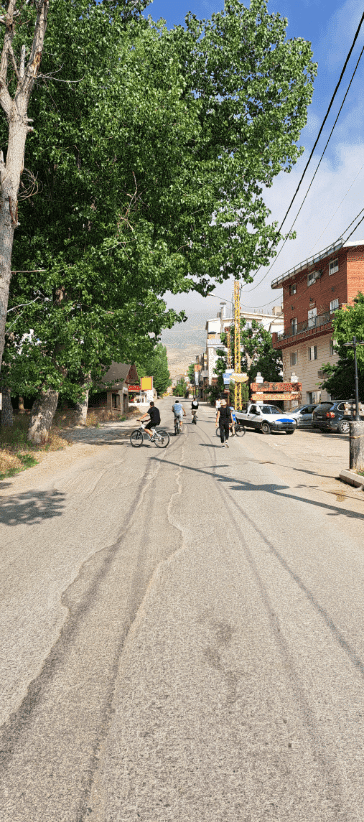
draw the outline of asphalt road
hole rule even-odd
[[[323,438],[298,462],[299,434],[265,437],[252,431],[223,449],[214,434],[214,411],[203,407],[196,427],[189,422],[164,452],[149,444],[137,450],[117,436],[85,457],[46,476],[35,468],[13,480],[0,496],[1,774],[1,822],[284,822],[362,822],[364,815],[363,771],[364,757],[364,556],[362,491],[344,490],[325,467]],[[163,425],[171,420],[169,400],[161,403]]]

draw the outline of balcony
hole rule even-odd
[[[300,336],[300,335],[309,336],[322,329],[323,326],[331,324],[333,315],[336,311],[327,311],[327,312],[299,323],[294,328],[290,327],[277,335],[277,342]]]

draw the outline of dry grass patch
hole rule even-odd
[[[64,438],[60,437],[56,430],[52,429],[51,430],[48,440],[45,444],[34,446],[27,441],[27,433],[29,422],[29,415],[14,415],[14,424],[10,427],[0,427],[0,479],[12,476],[21,471],[38,463],[47,452],[63,449],[69,444]]]

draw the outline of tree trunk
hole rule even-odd
[[[16,0],[8,0],[7,14],[1,16],[1,23],[6,26],[0,64],[0,105],[6,117],[8,125],[8,133],[6,162],[2,151],[0,151],[0,180],[1,188],[0,211],[0,372],[5,342],[5,330],[11,274],[11,262],[14,232],[18,224],[18,192],[24,165],[25,145],[28,132],[34,129],[28,124],[32,121],[27,116],[29,100],[40,65],[46,28],[49,0],[41,0],[37,5],[37,15],[32,46],[27,65],[25,63],[26,51],[25,44],[21,48],[21,55],[17,65],[12,47],[12,43],[17,27],[20,23],[19,12],[15,10]],[[8,70],[9,62],[18,79],[15,95],[11,97],[8,86]]]
[[[11,399],[10,389],[0,385],[0,393],[2,393],[2,409],[0,413],[0,420],[1,426],[9,426],[9,427],[13,425],[13,410],[12,406]]]
[[[55,412],[57,408],[59,392],[51,389],[47,389],[37,398],[33,404],[27,439],[34,444],[42,444],[47,441]]]
[[[88,408],[89,390],[87,389],[83,400],[76,404],[75,419],[77,425],[85,426],[86,424]]]

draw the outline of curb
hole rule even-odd
[[[340,471],[339,478],[342,481],[355,487],[360,488],[364,491],[364,476],[360,476],[355,472],[351,470],[342,469],[344,470]]]

